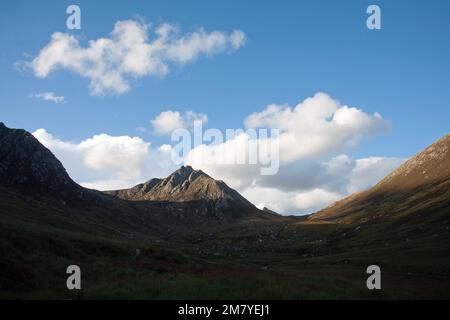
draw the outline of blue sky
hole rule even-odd
[[[96,134],[139,136],[155,145],[168,142],[168,138],[154,135],[149,121],[165,110],[192,111],[208,114],[208,126],[221,129],[242,127],[244,119],[251,113],[261,111],[270,103],[295,105],[318,92],[324,92],[345,104],[359,108],[370,114],[377,112],[392,124],[390,130],[364,140],[346,154],[356,158],[375,156],[404,158],[412,155],[449,131],[450,105],[450,1],[198,1],[3,1],[0,5],[0,118],[7,126],[24,128],[30,131],[42,128],[64,141],[79,142]],[[168,74],[163,77],[146,76],[132,81],[131,89],[124,94],[92,96],[87,79],[66,70],[57,70],[48,77],[40,79],[16,66],[17,61],[31,61],[49,41],[52,33],[59,31],[79,36],[84,47],[89,40],[108,36],[117,20],[143,19],[152,26],[165,22],[178,25],[184,34],[202,27],[207,31],[220,30],[228,33],[238,28],[246,34],[246,43],[234,53],[226,52],[209,57],[202,56],[183,66],[172,65]],[[71,4],[80,5],[82,14],[82,30],[66,30],[66,7]],[[369,4],[378,4],[382,12],[382,30],[366,29],[366,9]],[[56,104],[29,96],[50,91],[65,97],[66,103]],[[136,132],[138,126],[148,128],[146,132]]]

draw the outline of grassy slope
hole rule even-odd
[[[24,200],[2,190],[0,197],[0,298],[208,298],[276,298],[291,299],[316,298],[450,298],[450,261],[448,224],[444,221],[431,221],[424,226],[413,222],[405,223],[394,220],[371,225],[352,225],[344,226],[306,221],[302,219],[280,218],[265,221],[252,218],[233,225],[216,225],[210,230],[175,225],[177,232],[159,232],[146,227],[131,239],[90,219],[86,212],[71,212],[59,206]],[[365,267],[374,263],[380,265],[383,273],[382,284],[384,290],[376,292],[365,289]],[[75,292],[65,289],[66,266],[77,263],[82,269],[82,291]],[[134,256],[136,247],[142,249],[142,256],[136,260]]]

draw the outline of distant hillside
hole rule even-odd
[[[337,221],[345,223],[370,221],[376,219],[391,217],[400,217],[413,214],[426,215],[433,215],[433,218],[439,219],[444,217],[448,219],[450,214],[450,135],[446,135],[407,161],[387,176],[372,188],[366,191],[354,194],[310,216],[308,220],[320,220]]]

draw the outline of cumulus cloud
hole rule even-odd
[[[59,96],[53,92],[42,92],[35,94],[34,97],[40,99],[53,102],[57,104],[64,103],[65,101],[65,97],[63,96]]]
[[[86,187],[104,190],[129,187],[147,180],[151,177],[161,176],[170,173],[175,167],[170,162],[170,149],[152,149],[150,143],[138,137],[122,136],[112,136],[105,134],[96,135],[78,143],[63,141],[49,133],[44,129],[38,129],[33,134],[42,144],[51,150],[64,165],[73,179]]]
[[[259,208],[262,209],[266,207],[279,213],[288,214],[296,214],[298,215],[308,213],[314,210],[325,206],[342,198],[342,195],[338,193],[318,188],[301,192],[288,192],[282,191],[276,188],[253,186],[243,191],[243,195],[249,199],[252,199],[254,204]]]
[[[281,160],[286,163],[292,162],[301,159],[333,154],[356,146],[363,139],[384,131],[389,127],[389,123],[378,113],[368,114],[360,109],[342,104],[324,93],[318,93],[293,107],[286,105],[269,105],[265,110],[251,114],[245,121],[245,127],[250,128],[268,127],[281,129],[281,133],[279,137]]]
[[[241,189],[246,187],[252,183],[256,178],[261,176],[261,168],[269,168],[277,163],[277,153],[272,151],[272,145],[268,139],[257,139],[248,133],[238,133],[232,138],[225,141],[214,141],[209,144],[202,144],[195,147],[189,151],[184,159],[185,163],[202,170],[230,183],[233,187]]]
[[[352,169],[351,174],[349,180],[349,185],[347,189],[348,193],[351,193],[366,189],[372,186],[384,177],[393,170],[400,166],[406,159],[401,158],[397,158],[375,157],[370,157],[366,158],[360,159],[355,160],[355,164]]]
[[[154,129],[154,132],[159,135],[170,135],[174,130],[179,129],[185,129],[192,128],[194,121],[200,121],[204,124],[207,123],[208,119],[207,115],[200,113],[196,113],[192,111],[188,111],[183,114],[179,113],[181,112],[168,110],[160,113],[160,114],[150,121]]]
[[[109,37],[90,40],[87,46],[83,47],[75,36],[68,33],[56,32],[52,34],[50,42],[40,50],[39,54],[31,61],[26,64],[32,71],[36,77],[46,78],[54,71],[60,69],[68,70],[88,79],[90,91],[93,95],[112,94],[122,94],[130,90],[130,80],[148,76],[163,76],[167,74],[171,63],[182,65],[193,61],[203,54],[209,56],[223,52],[231,52],[239,49],[245,43],[245,35],[241,30],[236,30],[230,33],[219,31],[206,32],[202,28],[194,32],[182,35],[176,26],[165,23],[155,28],[151,35],[149,25],[133,20],[117,21]]]

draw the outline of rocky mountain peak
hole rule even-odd
[[[26,131],[21,129],[10,129],[0,122],[0,186],[17,188],[29,194],[51,194],[61,198],[82,197],[83,193],[83,188],[76,184],[69,176],[63,166],[55,156],[36,139],[33,135]]]
[[[182,167],[174,172],[168,177],[165,179],[167,184],[174,188],[181,186],[185,186],[189,183],[191,183],[201,176],[208,177],[207,175],[200,170],[195,170],[190,166],[182,166]]]
[[[183,166],[164,179],[153,179],[129,189],[109,191],[107,193],[126,200],[179,203],[204,203],[199,207],[205,207],[209,211],[220,212],[229,210],[240,211],[258,210],[253,205],[236,191],[229,187],[222,181],[216,180],[200,170],[195,170],[189,166]]]

